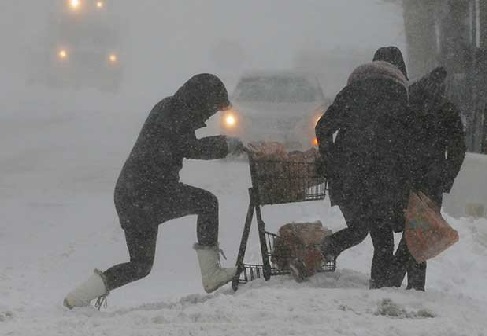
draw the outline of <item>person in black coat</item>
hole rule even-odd
[[[445,97],[445,83],[448,71],[443,67],[438,67],[410,86],[410,106],[412,115],[414,119],[414,140],[413,151],[410,157],[414,165],[412,183],[413,189],[424,193],[441,209],[444,193],[449,193],[464,160],[466,150],[464,129],[458,108]],[[398,267],[398,273],[395,285],[400,287],[407,272],[408,283],[406,288],[424,291],[426,277],[426,262],[417,263],[409,252],[404,235],[395,254]]]
[[[338,94],[333,103],[322,116],[316,127],[316,133],[325,174],[328,181],[331,204],[339,206],[348,227],[329,236],[323,241],[322,252],[326,259],[334,259],[343,251],[362,242],[370,232],[374,249],[371,271],[370,288],[391,286],[394,246],[394,233],[404,220],[404,210],[409,192],[409,165],[406,156],[410,136],[409,131],[407,77],[400,69],[405,70],[404,64],[400,50],[392,46],[377,50],[373,62],[358,67],[350,76],[346,87]]]
[[[219,226],[218,213],[218,201],[215,195],[205,190],[181,183],[179,173],[183,166],[183,159],[219,159],[231,154],[236,154],[244,147],[238,139],[222,136],[211,136],[198,139],[195,134],[196,130],[205,126],[207,119],[219,111],[230,108],[226,86],[213,74],[200,74],[192,77],[172,96],[165,98],[154,106],[146,120],[132,150],[121,171],[114,192],[114,201],[122,229],[124,230],[130,261],[114,266],[103,272],[96,270],[90,278],[68,294],[64,301],[64,305],[69,308],[89,305],[93,299],[105,296],[112,290],[147,276],[153,267],[158,229],[158,225],[169,220],[193,214],[197,215],[197,242],[194,246],[198,256],[204,289],[208,292],[212,292],[232,279],[236,272],[236,268],[221,268],[219,264],[218,230]]]

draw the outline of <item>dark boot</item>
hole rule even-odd
[[[350,224],[350,226],[346,228],[336,232],[329,236],[325,236],[321,244],[321,250],[325,260],[330,261],[334,261],[343,251],[348,249],[359,244],[365,239],[369,232],[367,227],[363,225],[354,225]]]
[[[392,230],[384,225],[375,227],[370,230],[374,251],[371,268],[371,279],[369,285],[370,289],[385,287],[393,287],[391,280],[394,257],[394,238]]]
[[[427,266],[426,262],[420,263],[413,262],[410,266],[407,273],[408,279],[407,289],[413,289],[419,291],[425,291],[426,270]]]
[[[410,263],[412,258],[407,247],[405,238],[403,237],[399,244],[394,256],[393,265],[391,271],[391,285],[395,287],[401,287],[407,272],[408,266]]]
[[[374,279],[369,279],[369,289],[378,289],[384,287],[383,284],[378,282]]]

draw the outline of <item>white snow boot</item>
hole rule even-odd
[[[220,249],[216,246],[201,246],[195,243],[194,248],[197,253],[199,265],[201,271],[203,287],[207,293],[211,293],[220,287],[231,281],[237,272],[237,268],[221,268],[220,263]]]
[[[94,272],[88,279],[73,290],[66,296],[63,303],[65,307],[71,309],[75,307],[86,307],[90,305],[91,301],[100,297],[105,297],[108,293],[105,283],[104,276],[102,272],[96,269],[95,268]]]

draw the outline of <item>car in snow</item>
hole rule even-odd
[[[274,71],[272,72],[249,72],[240,77],[230,97],[233,108],[221,114],[219,119],[220,131],[223,135],[237,136],[245,143],[265,141],[282,143],[289,150],[306,150],[317,145],[314,128],[329,102],[325,98],[317,79],[307,73]]]
[[[93,88],[101,90],[114,92],[118,90],[122,79],[122,67],[120,53],[120,37],[118,23],[109,12],[105,1],[85,0],[69,0],[57,11],[53,11],[48,22],[47,32],[31,52],[29,64],[31,68],[28,84],[41,84],[56,88]]]

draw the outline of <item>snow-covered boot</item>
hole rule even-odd
[[[220,265],[220,250],[218,246],[203,246],[196,244],[193,246],[197,253],[199,265],[201,271],[203,287],[207,293],[211,293],[220,287],[231,281],[237,272],[237,268],[222,268]]]
[[[104,276],[102,272],[96,269],[95,268],[94,272],[88,279],[73,290],[66,296],[63,303],[65,307],[71,309],[75,307],[84,307],[89,306],[91,301],[100,297],[108,295],[108,291],[105,282]]]

